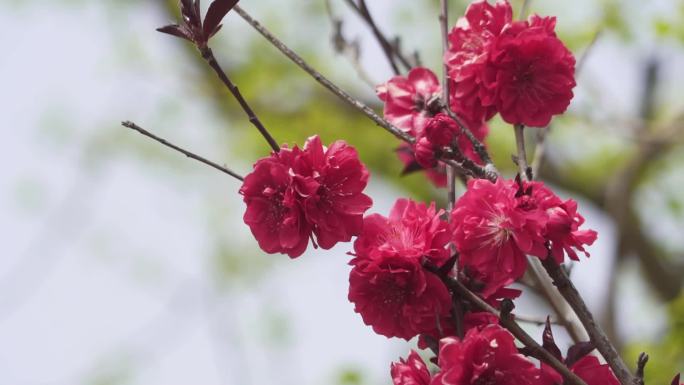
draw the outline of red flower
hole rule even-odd
[[[460,260],[462,267],[469,267],[483,276],[487,286],[482,292],[486,298],[500,288],[511,283],[523,275],[527,266],[526,254],[535,255],[543,259],[547,253],[543,236],[546,214],[541,210],[528,210],[520,207],[518,196],[519,188],[517,182],[498,179],[495,183],[482,179],[475,179],[468,182],[467,191],[456,203],[451,215],[455,229],[453,241],[461,255]]]
[[[400,359],[400,362],[391,363],[391,374],[394,385],[429,385],[430,381],[430,374],[425,363],[415,351],[411,350],[411,351],[407,359]]]
[[[363,193],[368,181],[369,173],[365,166],[360,162],[356,150],[342,141],[335,141],[328,149],[323,146],[318,136],[313,136],[305,143],[301,158],[297,162],[295,174],[296,178],[303,181],[298,191],[302,199],[307,220],[310,224],[320,246],[325,249],[331,248],[338,242],[349,242],[352,236],[360,235],[363,224],[363,214],[372,204],[372,200]]]
[[[597,232],[593,230],[578,230],[585,220],[577,211],[577,202],[570,199],[557,206],[548,210],[549,218],[546,229],[546,237],[551,243],[552,254],[558,263],[562,263],[564,259],[564,250],[571,259],[578,261],[579,258],[575,249],[582,252],[589,258],[589,253],[585,251],[584,245],[592,245],[597,238]]]
[[[481,0],[472,3],[467,9],[464,17],[460,18],[448,37],[450,44],[444,58],[445,62],[449,68],[449,76],[453,83],[451,89],[451,107],[459,116],[463,116],[466,120],[474,122],[490,119],[496,112],[494,105],[493,91],[485,87],[485,67],[489,58],[490,48],[505,26],[512,21],[512,10],[508,1],[498,1],[492,6],[485,0]]]
[[[451,297],[447,289],[438,277],[424,271],[418,259],[399,256],[386,256],[382,255],[374,259],[355,258],[351,263],[353,267],[349,280],[350,284],[348,298],[355,306],[355,311],[361,315],[365,324],[371,326],[376,333],[389,337],[398,337],[408,340],[421,333],[432,333],[438,323],[448,316],[451,306]]]
[[[496,42],[491,48],[487,80],[487,88],[495,90],[495,105],[504,120],[509,123],[538,127],[543,127],[548,125],[553,115],[563,113],[567,108],[573,96],[575,64],[574,56],[555,35],[555,18],[542,18],[535,15],[527,21],[515,22],[504,28]]]
[[[384,111],[384,118],[399,128],[403,129],[415,136],[417,130],[421,130],[425,125],[428,118],[433,115],[428,110],[428,103],[440,95],[441,87],[436,75],[427,68],[417,67],[411,70],[407,77],[395,76],[386,83],[377,87],[376,91],[380,99],[385,102]]]
[[[545,226],[544,237],[551,243],[551,253],[559,264],[563,262],[565,252],[572,260],[579,260],[576,250],[583,252],[588,258],[589,254],[583,246],[593,244],[597,237],[596,230],[578,230],[585,220],[577,211],[577,202],[571,199],[563,201],[541,182],[530,182],[525,184],[525,188],[531,190],[531,195],[524,195],[520,198],[525,200],[524,206],[538,208],[546,212],[548,219]]]
[[[598,358],[590,355],[586,355],[580,359],[570,367],[571,371],[587,383],[587,385],[621,385],[607,364],[601,364]],[[542,363],[543,378],[546,385],[558,385],[563,384],[563,377],[551,367],[548,364]]]
[[[462,341],[455,338],[445,338],[440,343],[438,363],[441,370],[434,378],[430,385],[538,385],[542,384],[541,371],[531,362],[518,353],[513,337],[509,332],[497,325],[490,325],[481,329],[473,328],[468,331]]]
[[[355,311],[360,314],[367,325],[372,326],[376,333],[390,337],[409,339],[421,333],[432,333],[449,314],[452,300],[447,289],[438,277],[423,270],[422,263],[426,258],[439,267],[450,257],[447,248],[449,237],[448,224],[439,218],[443,212],[435,209],[434,203],[429,206],[400,198],[396,203],[388,218],[375,214],[365,217],[363,232],[354,243],[355,257],[350,263],[353,267],[350,276],[349,300],[355,304]]]
[[[249,226],[261,249],[268,253],[284,253],[293,258],[302,254],[307,246],[311,231],[311,227],[304,217],[304,213],[293,187],[293,178],[289,171],[293,163],[293,159],[300,153],[296,146],[294,149],[282,148],[279,153],[257,161],[252,172],[246,176],[240,191],[247,206],[243,219],[245,223]]]
[[[318,135],[308,139],[303,149],[283,147],[279,152],[260,160],[255,164],[253,172],[246,176],[240,191],[247,206],[243,219],[250,228],[262,249],[268,253],[284,253],[293,258],[303,253],[313,232],[322,248],[329,249],[337,243],[350,241],[352,236],[360,235],[363,224],[363,214],[372,204],[371,199],[362,192],[366,186],[369,176],[368,171],[358,158],[357,151],[342,141],[334,142],[329,149],[323,146]]]
[[[456,144],[461,132],[460,128],[454,120],[447,115],[440,113],[430,119],[425,128],[419,134],[416,138],[415,153],[416,161],[422,166],[429,169],[436,167],[441,153],[445,147],[451,147]]]
[[[398,199],[395,203],[388,218],[377,214],[370,215],[365,218],[363,232],[355,241],[354,248],[357,259],[379,259],[385,256],[395,256],[420,262],[425,258],[429,259],[434,265],[441,266],[450,256],[447,247],[450,236],[448,223],[440,218],[444,214],[444,210],[437,210],[434,203],[429,206],[406,199]]]

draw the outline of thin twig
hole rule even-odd
[[[553,309],[558,318],[558,323],[564,327],[575,344],[581,342],[588,340],[588,336],[565,300],[556,289],[548,275],[546,274],[539,258],[528,255],[528,263],[530,275],[534,282],[535,286]]]
[[[644,373],[645,367],[648,362],[649,358],[649,355],[644,352],[642,352],[639,356],[637,362],[637,366],[636,375],[637,381],[636,385],[644,385]]]
[[[539,259],[528,255],[528,270],[535,285],[552,308],[558,317],[560,322],[565,328],[572,339],[576,343],[583,341],[588,337],[573,315],[569,311],[568,304],[562,296],[554,289],[553,284],[548,275],[544,273],[544,269]],[[515,157],[519,170],[520,179],[524,181],[533,180],[536,174],[535,167],[539,167],[541,160],[536,158],[531,169],[528,165],[525,146],[524,126],[520,124],[514,125],[517,153]],[[538,144],[535,154],[535,158],[542,155],[544,146]],[[545,132],[546,129],[539,129]]]
[[[369,107],[338,87],[312,67],[297,54],[276,37],[243,9],[239,6],[234,6],[233,11],[239,15],[273,45],[291,60],[327,89],[355,108],[359,110],[380,126],[398,138],[412,144],[414,142],[414,138],[406,132],[396,127],[378,115]]]
[[[400,74],[400,71],[396,63],[395,58],[408,70],[412,68],[411,64],[398,49],[398,44],[393,45],[382,32],[377,25],[364,0],[358,0],[358,4],[352,0],[345,0],[350,7],[359,14],[360,17],[368,24],[386,56],[389,63],[396,75]]]
[[[229,175],[238,180],[243,181],[245,180],[242,176],[227,168],[182,148],[173,144],[166,140],[153,134],[134,123],[130,121],[125,121],[121,123],[121,125],[136,131],[143,135],[148,137],[164,145],[181,153],[189,158],[193,159],[210,166],[220,171]]]
[[[550,130],[552,129],[551,124],[545,128],[539,128],[536,135],[536,139],[535,150],[531,166],[531,170],[530,172],[533,179],[537,176],[545,158],[546,154],[546,140]]]
[[[342,20],[334,14],[331,3],[331,0],[325,0],[326,12],[331,22],[333,29],[332,41],[333,47],[336,52],[345,56],[349,61],[360,79],[366,84],[373,89],[375,88],[376,84],[368,74],[361,63],[360,59],[361,55],[360,50],[360,45],[358,39],[350,43],[344,36],[342,30],[344,24]]]
[[[454,207],[456,199],[456,170],[452,165],[447,165],[447,206],[448,212],[452,211]],[[459,297],[453,296],[452,300],[453,306],[452,313],[452,317],[454,321],[456,331],[456,335],[460,338],[464,337],[463,322],[464,315],[463,306]],[[448,47],[448,42],[447,38],[448,32],[448,7],[447,0],[440,0],[440,13],[439,17],[442,40],[443,55],[447,51]],[[448,110],[449,106],[450,98],[448,71],[446,64],[444,63],[442,77],[442,99]],[[456,255],[456,260],[458,260],[458,256],[455,244],[452,242],[450,246],[452,254]],[[455,276],[458,276],[457,269]],[[454,265],[458,267],[458,262]],[[451,218],[449,215],[449,222]]]
[[[598,28],[594,34],[591,40],[585,49],[582,55],[578,61],[575,70],[576,77],[582,72],[589,56],[596,44],[598,40],[602,33],[602,29]]]
[[[525,147],[524,130],[524,125],[520,124],[514,125],[517,151],[516,160],[519,170],[520,177],[523,181],[527,181],[531,179],[529,174],[530,172],[529,167],[527,163],[527,159]]]
[[[393,125],[376,113],[368,106],[337,86],[306,62],[296,53],[276,37],[260,23],[239,6],[235,6],[233,10],[282,53],[327,89],[351,106],[358,110],[372,120],[378,125],[396,137],[410,144],[415,143],[415,139],[409,134]],[[488,165],[484,167],[477,165],[468,158],[455,160],[453,159],[441,159],[444,163],[455,166],[465,174],[478,178],[486,178],[493,181],[497,179],[498,175],[493,168]]]
[[[202,56],[235,98],[249,118],[250,123],[252,123],[266,140],[275,153],[280,151],[279,145],[264,126],[242,95],[237,86],[233,84],[216,60],[211,49],[206,46],[198,47]]]
[[[480,158],[494,173],[498,173],[483,143],[476,138],[472,132],[451,109],[450,98],[451,93],[450,91],[451,83],[448,76],[448,67],[445,61],[443,64],[442,89],[443,110],[456,122],[461,130],[466,136],[472,145],[474,150]],[[449,47],[448,36],[448,2],[445,0],[441,0],[440,6],[441,10],[440,15],[440,22],[442,42],[442,47],[443,55],[447,52]]]
[[[515,322],[514,317],[509,314],[504,314],[487,303],[476,294],[471,291],[459,281],[451,277],[442,274],[433,266],[428,265],[424,267],[429,271],[437,275],[454,293],[459,295],[481,310],[498,316],[500,324],[508,330],[524,345],[529,348],[532,355],[548,364],[561,374],[568,384],[581,385],[587,385],[584,381],[571,371],[560,361],[540,345]]]
[[[634,378],[624,362],[601,328],[594,319],[586,304],[572,282],[554,258],[547,257],[542,263],[547,272],[552,279],[554,284],[575,312],[589,335],[591,341],[607,362],[622,385],[632,385],[636,383]]]
[[[440,0],[440,13],[439,17],[442,42],[442,47],[443,55],[448,49],[448,5],[447,0]],[[447,183],[448,187],[447,191],[448,210],[450,213],[454,206],[456,198],[455,183],[455,169],[451,166],[447,166]],[[450,101],[450,95],[448,73],[448,68],[445,63],[442,68],[442,99],[446,109],[449,109]]]

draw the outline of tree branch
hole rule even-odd
[[[406,70],[410,70],[412,67],[411,63],[402,55],[397,46],[393,45],[382,32],[377,25],[364,0],[358,0],[358,4],[351,0],[345,0],[350,7],[359,14],[360,17],[368,24],[381,47],[395,75],[399,75],[401,71],[396,63],[395,58],[399,60]]]
[[[568,276],[552,257],[547,257],[542,263],[547,272],[552,279],[554,284],[575,312],[589,335],[591,341],[607,362],[622,385],[631,385],[635,384],[635,379],[632,375],[624,362],[601,328],[596,322],[581,296]]]
[[[440,0],[440,13],[439,17],[442,42],[442,49],[443,55],[448,49],[448,5],[447,0]],[[456,198],[456,188],[455,169],[451,166],[447,166],[447,208],[450,213],[453,208]],[[448,72],[448,68],[445,62],[442,67],[442,98],[446,111],[450,110],[450,94]],[[453,249],[452,253],[456,251]]]
[[[121,123],[121,125],[136,131],[143,135],[148,137],[172,149],[181,153],[187,157],[198,161],[229,175],[237,180],[244,181],[242,176],[227,168],[193,153],[173,144],[166,140],[153,134],[134,123],[130,121],[125,121]]]
[[[280,147],[259,119],[242,95],[237,86],[233,84],[216,60],[211,49],[207,46],[197,46],[202,56],[235,98],[249,118],[250,123],[252,123],[266,140],[275,153],[280,151]]]
[[[239,6],[235,6],[233,10],[282,53],[327,89],[351,106],[358,110],[375,122],[379,126],[383,128],[396,137],[410,144],[415,143],[415,139],[406,132],[393,125],[378,115],[368,106],[337,86],[316,70],[291,49],[276,37],[243,9]],[[481,167],[470,160],[466,158],[457,160],[451,159],[441,159],[444,163],[455,166],[466,174],[478,178],[486,178],[493,181],[497,179],[498,175],[491,166]]]

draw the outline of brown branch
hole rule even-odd
[[[249,118],[250,123],[252,123],[266,140],[275,153],[280,151],[280,147],[275,140],[264,126],[242,95],[237,86],[232,83],[215,58],[211,49],[207,45],[203,46],[197,46],[202,56],[235,98]]]
[[[235,6],[233,10],[282,53],[327,89],[351,106],[358,110],[372,120],[378,125],[396,137],[410,144],[415,143],[415,139],[406,132],[393,125],[376,113],[368,106],[337,86],[306,62],[296,53],[276,37],[243,9],[239,6]],[[498,175],[493,168],[488,166],[482,167],[476,164],[469,159],[464,158],[462,159],[441,159],[444,163],[455,166],[466,174],[478,178],[486,178],[493,181],[497,179]]]
[[[528,270],[535,286],[553,309],[559,319],[560,324],[564,327],[574,342],[576,343],[587,340],[587,335],[577,320],[577,316],[571,313],[569,305],[559,292],[553,287],[553,283],[545,273],[542,264],[538,258],[528,256]],[[514,157],[518,166],[520,178],[524,181],[533,180],[540,165],[544,150],[544,146],[543,142],[548,128],[542,129],[538,132],[538,142],[532,167],[528,167],[525,147],[524,126],[520,124],[514,125],[517,151],[517,155]]]
[[[539,128],[539,129],[536,135],[536,140],[535,149],[531,166],[531,173],[533,177],[537,176],[540,170],[546,155],[546,140],[550,131],[552,127],[551,124],[545,128]]]
[[[448,49],[448,7],[447,0],[440,0],[440,13],[439,17],[442,42],[442,47],[443,55]],[[456,187],[455,170],[452,166],[448,166],[447,169],[447,207],[449,212],[453,209],[456,198]],[[449,110],[450,102],[450,95],[448,73],[448,68],[445,62],[442,67],[442,99],[447,110]]]
[[[369,107],[338,87],[312,67],[297,54],[276,37],[243,9],[238,5],[232,10],[240,16],[256,30],[268,41],[278,49],[286,56],[311,76],[322,85],[350,105],[363,113],[380,126],[398,138],[412,144],[415,140],[409,134],[394,126],[378,115]]]
[[[622,385],[633,385],[635,380],[624,362],[601,328],[597,323],[574,285],[560,265],[559,266],[553,257],[547,257],[542,263],[547,272],[552,279],[554,284],[575,312],[589,335],[591,341],[607,362]]]
[[[524,181],[531,180],[530,169],[527,163],[527,159],[525,147],[524,130],[524,125],[520,124],[514,125],[517,150],[517,154],[515,158],[518,166],[520,178]]]
[[[166,140],[153,134],[134,123],[130,121],[125,121],[121,123],[121,125],[136,131],[143,135],[148,137],[172,149],[181,153],[187,157],[198,161],[229,175],[237,180],[244,181],[242,176],[227,168],[182,148],[173,144]]]
[[[513,316],[499,311],[490,305],[460,282],[452,277],[441,274],[437,268],[428,265],[424,267],[429,271],[437,275],[454,293],[462,297],[481,310],[498,316],[500,324],[508,330],[524,345],[528,348],[533,356],[547,363],[563,376],[568,384],[581,385],[587,385],[584,381],[571,371],[561,362],[548,351],[541,346],[516,323]]]

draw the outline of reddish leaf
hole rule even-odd
[[[206,37],[212,36],[218,31],[214,31],[219,27],[219,24],[228,12],[237,4],[239,0],[214,0],[209,7],[207,14],[205,18],[204,23],[203,30]]]
[[[680,374],[677,374],[673,379],[671,385],[680,385]]]
[[[559,348],[556,344],[552,333],[550,321],[549,317],[547,317],[546,324],[543,334],[543,342],[542,346],[553,355],[558,359],[562,361],[562,355]]]
[[[223,25],[221,24],[219,24],[214,30],[208,38],[211,38],[221,30]]]
[[[566,358],[565,362],[568,367],[570,367],[580,360],[582,358],[588,354],[595,349],[594,344],[588,341],[586,342],[580,342],[572,346],[568,349]]]
[[[410,162],[412,163],[407,164],[400,174],[401,176],[405,176],[413,173],[416,172],[424,170],[424,168],[415,161]]]
[[[168,25],[157,29],[157,31],[175,36],[181,38],[192,41],[192,37],[187,29],[181,26],[177,25]]]

